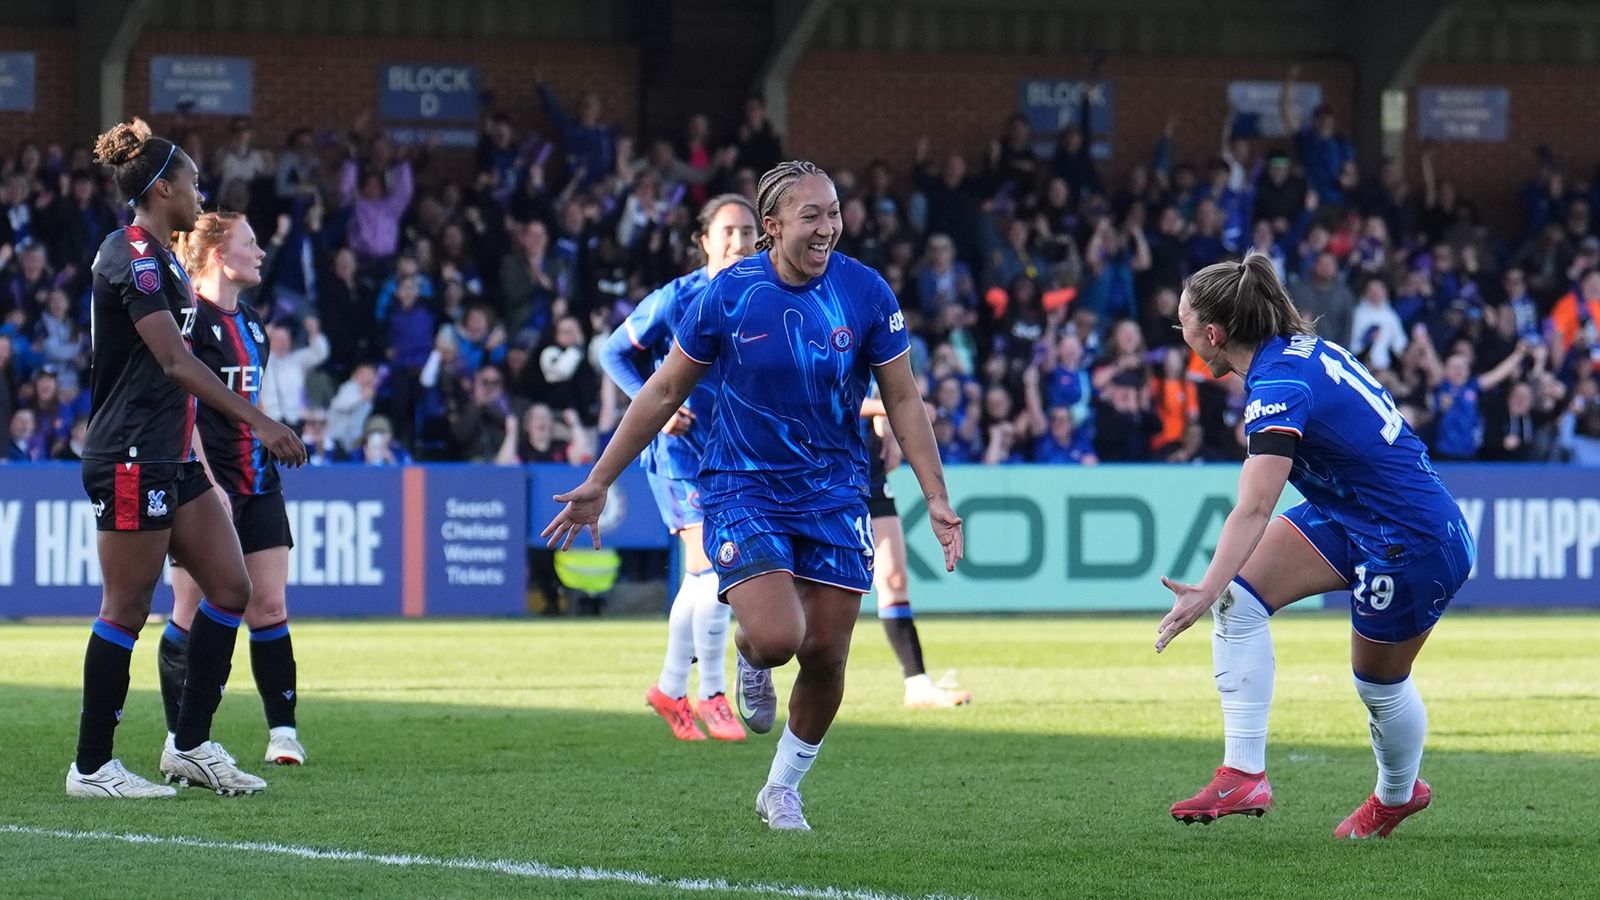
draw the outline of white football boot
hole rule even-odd
[[[163,751],[159,770],[169,784],[175,781],[186,787],[205,787],[223,795],[238,795],[253,794],[266,788],[266,781],[241,771],[234,760],[221,745],[214,741],[207,741],[188,751],[179,751],[172,745]]]
[[[70,765],[66,781],[66,794],[71,797],[141,799],[166,798],[175,796],[177,792],[172,787],[153,783],[127,770],[119,760],[112,759],[91,774],[85,775],[79,772],[75,762]]]

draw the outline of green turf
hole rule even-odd
[[[0,825],[286,843],[321,848],[626,869],[658,876],[994,898],[1148,896],[1475,897],[1600,895],[1600,846],[1592,825],[1600,794],[1600,616],[1514,616],[1456,613],[1443,620],[1416,672],[1432,723],[1423,773],[1435,786],[1435,806],[1380,843],[1336,844],[1331,828],[1370,791],[1375,772],[1362,711],[1348,679],[1346,623],[1321,614],[1275,621],[1279,668],[1269,761],[1278,804],[1271,816],[1186,827],[1171,821],[1166,805],[1202,785],[1220,756],[1220,723],[1204,630],[1186,635],[1163,657],[1150,650],[1157,618],[929,619],[920,623],[933,672],[955,667],[978,700],[970,709],[914,712],[900,707],[898,671],[874,621],[861,622],[844,709],[804,789],[814,833],[776,836],[761,828],[750,806],[770,762],[772,735],[741,745],[676,743],[640,701],[660,662],[661,622],[297,623],[302,733],[312,756],[304,770],[270,770],[267,794],[231,799],[191,790],[174,801],[135,803],[67,800],[62,780],[73,751],[85,626],[0,625]],[[307,895],[657,897],[687,893],[661,887],[544,881],[510,875],[0,833],[0,895],[65,897],[194,895],[239,897]],[[135,686],[119,735],[119,754],[134,770],[153,777],[161,738],[152,626],[134,656]],[[264,733],[243,644],[216,733],[243,761],[259,760]]]

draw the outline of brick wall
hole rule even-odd
[[[634,48],[616,45],[547,45],[516,42],[442,41],[181,33],[146,33],[136,43],[130,59],[125,101],[127,113],[144,115],[159,132],[171,124],[171,117],[149,115],[149,57],[164,54],[247,56],[254,59],[256,137],[259,145],[276,149],[291,129],[302,124],[320,130],[344,130],[361,110],[377,110],[379,65],[396,62],[472,63],[479,67],[480,87],[495,91],[497,108],[509,112],[520,128],[534,127],[547,136],[553,134],[536,96],[533,75],[536,64],[567,108],[575,112],[580,96],[590,90],[602,96],[608,120],[632,130],[638,121],[638,64]],[[0,113],[0,152],[10,152],[15,142],[28,137],[42,141],[83,141],[74,131],[76,53],[71,31],[0,29],[0,46],[38,54],[36,113]],[[219,146],[231,121],[226,117],[198,116],[193,120],[212,150]],[[470,151],[441,152],[440,170],[461,169],[470,161]]]
[[[954,54],[895,54],[878,52],[814,51],[804,57],[791,79],[787,150],[825,165],[859,167],[873,157],[883,157],[898,167],[910,164],[918,136],[929,135],[932,155],[959,149],[975,160],[1001,132],[1006,118],[1018,109],[1019,81],[1038,78],[1085,79],[1090,66],[1087,59],[1042,56],[1006,57]],[[1114,107],[1112,142],[1114,157],[1102,171],[1115,179],[1132,164],[1147,162],[1168,116],[1176,113],[1182,122],[1175,138],[1176,159],[1201,162],[1217,154],[1224,117],[1228,115],[1227,83],[1234,80],[1282,80],[1290,61],[1123,58],[1108,63],[1102,77],[1113,83]],[[1344,124],[1350,122],[1353,99],[1352,70],[1341,62],[1305,64],[1299,80],[1322,83],[1325,98]]]
[[[1425,68],[1416,81],[1421,86],[1483,85],[1510,88],[1509,140],[1501,143],[1443,142],[1434,145],[1435,167],[1439,178],[1454,180],[1460,197],[1474,203],[1491,222],[1510,222],[1520,231],[1524,218],[1515,194],[1536,174],[1535,147],[1546,144],[1555,155],[1570,188],[1575,181],[1592,182],[1600,161],[1600,142],[1596,138],[1600,105],[1600,84],[1591,68],[1565,66],[1490,66],[1434,65]],[[1421,148],[1415,132],[1418,119],[1416,94],[1413,90],[1408,109],[1410,119],[1406,153],[1414,183],[1421,184],[1414,162]]]
[[[31,51],[36,55],[35,76],[35,111],[31,113],[0,111],[0,152],[11,153],[21,141],[35,141],[42,144],[71,141],[76,111],[76,49],[73,32],[65,29],[30,29],[0,28],[0,47],[10,51]]]
[[[346,130],[360,111],[377,111],[379,66],[387,63],[404,62],[472,63],[478,67],[480,89],[493,90],[496,108],[509,113],[520,130],[532,126],[548,137],[555,132],[545,119],[535,91],[534,70],[537,65],[565,108],[574,114],[582,94],[593,91],[601,96],[608,120],[632,130],[638,119],[637,53],[630,47],[611,45],[545,45],[514,42],[449,41],[164,33],[143,35],[132,52],[126,104],[130,112],[143,114],[149,99],[149,57],[167,54],[252,56],[257,145],[277,149],[292,128],[303,125],[318,130]],[[196,117],[209,152],[220,145],[230,121],[227,117]],[[470,164],[471,151],[448,151],[439,155],[440,172],[455,174]],[[159,130],[164,117],[156,116],[152,122]]]

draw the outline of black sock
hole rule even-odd
[[[169,732],[176,733],[183,682],[186,676],[188,631],[169,620],[158,646],[158,673],[167,728]]]
[[[85,655],[83,693],[76,761],[79,774],[92,774],[113,758],[114,731],[121,718],[130,682],[129,667],[137,633],[103,619],[96,619]]]
[[[202,600],[191,627],[188,650],[188,670],[182,692],[175,741],[178,750],[190,750],[209,739],[211,723],[229,676],[240,616]]]
[[[269,728],[295,727],[296,687],[296,667],[287,619],[275,625],[250,629],[251,663],[256,685],[260,694]]]
[[[879,610],[879,614],[889,643],[893,649],[901,665],[903,677],[909,678],[925,674],[922,650],[918,633],[909,604],[897,604]]]

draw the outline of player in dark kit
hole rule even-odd
[[[253,590],[243,618],[250,631],[251,664],[269,728],[266,762],[302,765],[306,756],[295,729],[296,669],[286,612],[287,554],[293,543],[276,465],[248,424],[234,422],[216,410],[202,406],[197,419],[198,449],[202,464],[231,511]],[[191,344],[194,355],[229,388],[256,406],[270,349],[257,312],[239,300],[240,291],[259,284],[263,252],[249,223],[238,213],[208,213],[200,217],[193,231],[180,237],[175,248],[187,270],[193,272],[198,304]],[[184,649],[202,598],[201,588],[185,569],[173,568],[174,608],[159,647],[159,674],[169,733],[167,751],[174,740],[187,661]]]
[[[174,752],[161,761],[167,778],[232,793],[260,791],[265,782],[240,771],[224,749],[209,739],[211,722],[230,669],[237,625],[250,596],[250,581],[237,543],[229,519],[190,448],[198,400],[250,425],[272,454],[292,466],[304,463],[307,453],[297,435],[230,391],[189,352],[186,342],[194,324],[195,302],[186,273],[166,247],[172,233],[192,230],[200,212],[196,164],[170,141],[152,136],[144,122],[135,119],[97,138],[96,159],[113,169],[116,182],[136,212],[133,224],[106,237],[93,263],[91,416],[82,465],[84,487],[96,512],[104,597],[86,652],[78,747],[65,783],[69,796],[127,798],[170,797],[176,792],[130,773],[112,755],[114,731],[127,695],[131,650],[148,615],[153,591],[169,552],[195,575],[208,598],[191,634],[189,674],[183,689]]]

